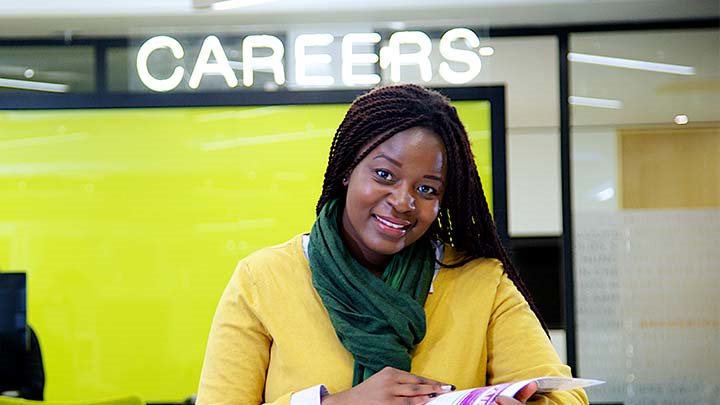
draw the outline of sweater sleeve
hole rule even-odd
[[[265,378],[269,361],[272,338],[258,317],[257,290],[250,271],[242,261],[233,275],[220,300],[212,323],[198,389],[197,405],[237,404],[259,404],[264,403]],[[269,404],[278,405],[289,405],[293,392],[288,392]]]
[[[487,338],[488,357],[487,376],[489,385],[522,380],[545,376],[554,376],[571,377],[570,367],[562,364],[542,326],[524,298],[511,280],[503,272],[497,291],[488,329]],[[588,404],[588,399],[583,389],[569,391],[560,391],[548,394],[534,395],[528,403],[535,404]]]

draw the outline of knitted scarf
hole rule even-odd
[[[353,381],[353,387],[387,366],[409,371],[411,366],[411,351],[425,337],[426,327],[424,305],[434,273],[434,250],[424,239],[412,244],[393,256],[380,279],[354,259],[342,240],[340,230],[341,210],[336,199],[325,204],[311,230],[308,252],[313,285],[320,296],[341,343],[353,356],[355,361]]]

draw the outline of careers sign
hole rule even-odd
[[[396,83],[402,80],[401,66],[415,66],[419,71],[421,80],[429,83],[435,71],[446,83],[457,84],[468,83],[480,73],[482,66],[481,55],[486,55],[488,47],[480,47],[480,39],[472,30],[465,28],[453,28],[442,34],[438,47],[441,62],[434,67],[431,61],[432,41],[428,35],[420,31],[401,31],[392,33],[384,46],[379,46],[382,40],[379,33],[349,33],[339,37],[326,33],[297,35],[292,44],[285,43],[275,35],[247,35],[241,42],[241,61],[229,61],[227,50],[217,36],[209,35],[203,39],[198,56],[192,60],[186,60],[186,45],[172,36],[155,36],[143,42],[137,53],[136,66],[139,79],[148,89],[158,92],[167,92],[175,89],[186,80],[189,88],[193,90],[198,89],[203,78],[209,75],[221,76],[228,88],[253,86],[255,71],[272,72],[272,80],[278,85],[286,84],[286,68],[292,69],[296,85],[304,86],[331,86],[341,83],[348,87],[377,85],[382,80],[377,73],[377,67],[389,71],[389,81]],[[154,52],[170,52],[177,64],[170,74],[161,75],[151,73],[150,58]],[[340,71],[340,75],[323,75],[310,72],[323,65]],[[330,50],[333,45],[340,46],[339,60],[334,60]],[[288,62],[285,56],[287,46],[292,46],[294,58]],[[263,56],[258,56],[255,50],[262,50]],[[358,48],[376,50],[362,52]]]

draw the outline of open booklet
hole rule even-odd
[[[560,390],[569,390],[597,385],[604,383],[604,381],[577,378],[555,377],[541,377],[538,378],[477,388],[458,391],[440,395],[438,397],[427,403],[427,405],[490,405],[500,396],[514,397],[520,391],[525,387],[534,382],[538,385],[537,393],[545,393]]]

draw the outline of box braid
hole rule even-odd
[[[522,294],[547,331],[545,324],[518,272],[512,263],[507,252],[502,245],[489,209],[475,163],[466,131],[449,99],[437,92],[417,85],[395,85],[377,88],[359,97],[353,102],[336,132],[331,146],[321,194],[316,207],[317,215],[328,200],[335,199],[344,205],[346,189],[342,180],[374,149],[398,132],[414,127],[422,127],[430,129],[442,138],[447,154],[447,173],[445,190],[437,220],[425,235],[451,245],[462,257],[455,263],[440,263],[445,267],[459,267],[476,258],[495,258],[501,261],[505,272]]]

